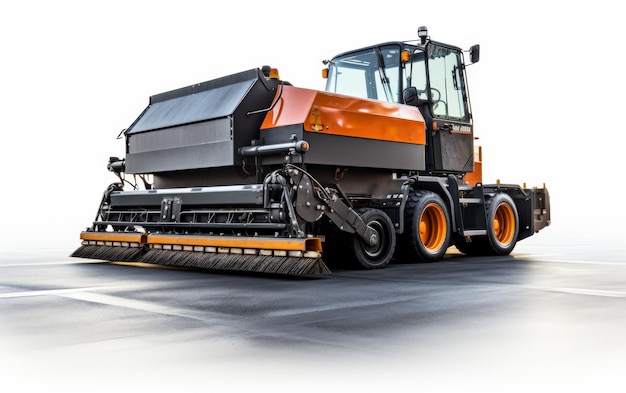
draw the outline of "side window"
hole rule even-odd
[[[433,103],[433,115],[439,117],[450,118],[462,120],[469,120],[467,106],[464,93],[465,89],[465,85],[461,53],[455,50],[431,44],[428,48],[428,67],[430,79],[430,84]]]
[[[333,59],[326,87],[326,91],[353,96],[389,102],[400,102],[400,47],[395,45],[379,48],[374,48]]]
[[[329,83],[333,83],[333,91],[342,94],[360,97],[367,97],[367,93],[365,81],[365,72],[363,68],[340,67],[335,68],[336,73],[332,79],[329,79]],[[340,77],[336,76],[340,75]]]
[[[374,50],[368,50],[333,59],[330,69],[329,77],[327,81],[326,91],[363,98],[377,99],[377,91],[375,79],[375,74],[378,69],[378,62]]]

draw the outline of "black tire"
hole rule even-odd
[[[433,262],[441,260],[445,254],[450,244],[451,232],[449,209],[440,196],[434,192],[421,190],[410,194],[405,211],[405,233],[403,237],[401,248],[397,255],[400,259],[412,261]]]
[[[512,198],[507,193],[497,193],[489,202],[487,209],[487,238],[491,246],[491,251],[496,255],[507,255],[511,253],[515,246],[519,235],[519,220],[517,208]]]
[[[509,255],[515,247],[519,233],[519,219],[517,209],[513,200],[508,194],[502,193],[498,193],[487,202],[486,212],[487,216],[487,235],[473,237],[470,242],[461,236],[455,236],[454,241],[455,245],[459,251],[469,256],[504,255]]]
[[[387,214],[380,210],[367,208],[359,212],[364,222],[377,233],[378,239],[378,243],[372,246],[367,243],[357,235],[354,235],[350,244],[351,253],[358,266],[367,269],[375,269],[382,268],[388,265],[394,254],[396,246],[396,236],[394,224]]]

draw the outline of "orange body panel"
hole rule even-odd
[[[483,183],[482,176],[483,178],[482,167],[482,147],[478,145],[475,152],[474,161],[474,172],[468,172],[465,177],[465,183],[474,186],[479,183]]]
[[[108,232],[81,232],[80,237],[81,240],[90,241],[97,241],[120,242],[137,243],[141,243],[145,242],[145,234],[137,233],[130,233]]]
[[[284,86],[281,96],[275,106],[266,116],[260,129],[266,129],[297,124],[303,124],[305,131],[327,134],[415,144],[426,144],[424,119],[416,107],[398,104],[358,98],[320,91],[298,88],[291,86]]]
[[[317,238],[304,238],[300,239],[292,238],[270,238],[248,237],[232,237],[200,236],[178,235],[162,235],[150,234],[147,239],[147,244],[165,244],[195,246],[224,247],[277,250],[298,251],[311,251],[322,252],[321,239]]]
[[[248,237],[227,237],[205,236],[143,234],[139,233],[97,232],[82,232],[79,239],[87,241],[118,242],[149,244],[165,244],[199,246],[229,247],[259,249],[297,251],[309,251],[322,252],[321,238],[270,238]]]
[[[468,172],[465,177],[465,183],[474,186],[479,183],[482,183],[482,162],[474,162],[474,171],[472,172]]]

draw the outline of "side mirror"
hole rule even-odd
[[[477,45],[473,45],[470,49],[470,59],[472,64],[478,62],[480,57],[480,45],[476,44]]]
[[[412,86],[403,90],[403,102],[405,105],[416,106],[418,105],[418,92],[416,87]]]

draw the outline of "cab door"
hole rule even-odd
[[[460,49],[446,46],[433,42],[429,42],[426,47],[426,65],[428,77],[428,85],[429,103],[433,124],[428,140],[431,169],[437,172],[470,172],[474,170],[474,140],[470,109],[465,78],[465,73],[462,53]]]

